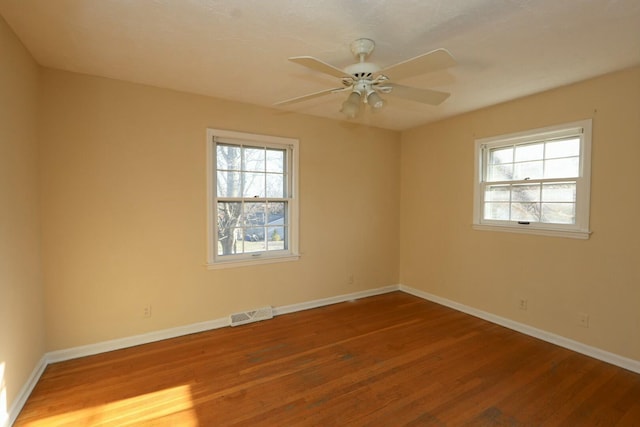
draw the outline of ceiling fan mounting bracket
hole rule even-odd
[[[375,43],[373,40],[365,38],[361,38],[352,42],[350,46],[352,51],[353,55],[357,58],[362,62],[364,62],[364,59],[371,54],[375,47]]]

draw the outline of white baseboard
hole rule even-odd
[[[395,291],[399,290],[399,285],[391,285],[389,286],[373,289],[321,299],[311,301],[307,302],[277,307],[274,308],[274,315],[279,315],[291,313],[338,303],[354,300]]]
[[[88,356],[144,344],[210,330],[228,326],[229,322],[229,318],[223,318],[163,330],[117,339],[61,350],[53,351],[46,354],[47,362],[52,363],[64,361],[76,358]]]
[[[39,360],[27,381],[23,386],[9,409],[7,426],[13,425],[19,413],[22,409],[27,400],[47,366],[48,363],[45,355]],[[4,424],[0,424],[4,427]]]
[[[399,285],[399,290],[421,298],[491,322],[519,332],[594,358],[623,368],[640,374],[640,361],[628,358],[560,336],[547,331],[542,330],[468,306],[419,290],[403,285]]]

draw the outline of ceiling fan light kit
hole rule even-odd
[[[438,105],[449,97],[448,93],[427,89],[414,88],[395,84],[389,81],[393,79],[397,80],[447,68],[455,65],[455,61],[449,52],[444,49],[438,49],[382,69],[378,65],[365,61],[375,48],[374,40],[361,38],[351,42],[351,51],[358,62],[341,69],[311,56],[293,57],[288,60],[319,72],[340,78],[344,87],[325,90],[298,97],[285,100],[274,105],[282,105],[304,101],[331,93],[350,91],[349,95],[343,103],[340,111],[349,118],[354,118],[359,114],[362,104],[368,104],[374,111],[383,109],[385,102],[380,93],[395,96],[430,105]]]
[[[384,101],[378,94],[375,90],[371,90],[367,97],[367,102],[369,106],[377,110],[382,108],[384,105]]]
[[[355,118],[358,114],[360,109],[361,99],[361,95],[358,91],[353,91],[343,103],[340,111],[345,114],[349,118]]]

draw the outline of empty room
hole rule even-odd
[[[316,426],[640,426],[640,167],[634,163],[640,158],[640,5],[639,1],[393,0],[355,1],[111,0],[0,0],[0,426],[220,426],[225,425]]]

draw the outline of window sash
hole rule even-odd
[[[226,258],[250,253],[254,256],[259,253],[272,255],[277,254],[288,253],[289,246],[290,210],[291,205],[287,199],[265,199],[261,200],[253,199],[222,199],[218,198],[216,207],[219,215],[221,205],[228,204],[237,204],[239,208],[238,222],[228,227],[226,231],[231,231],[225,236],[220,236],[220,228],[216,226],[217,256]],[[226,254],[222,253],[224,245],[222,241],[224,237],[230,238],[233,234],[236,238],[232,253]],[[275,215],[271,218],[269,205],[282,204],[282,215]],[[257,214],[259,218],[257,221],[251,221],[250,216]],[[257,205],[258,211],[246,207],[251,204]]]
[[[554,225],[570,226],[576,224],[577,190],[578,184],[577,180],[557,180],[531,180],[483,183],[481,187],[482,195],[482,220],[486,222],[490,221],[507,222],[529,225],[534,222],[546,225]],[[487,192],[493,188],[497,189],[495,198],[487,199]],[[529,215],[517,213],[529,210]],[[518,191],[519,187],[524,190]],[[498,214],[491,215],[491,212]]]
[[[481,168],[482,173],[481,182],[513,182],[531,179],[557,179],[578,178],[583,176],[584,138],[584,127],[565,132],[561,132],[562,137],[558,137],[558,132],[553,133],[547,137],[541,137],[538,135],[533,135],[529,138],[521,137],[515,138],[516,142],[512,139],[502,139],[489,143],[485,143],[480,145],[482,151]],[[516,175],[516,165],[524,165],[528,163],[539,163],[542,167],[542,174],[538,177],[532,176],[527,178],[527,174],[522,174],[522,178],[517,178],[513,177],[504,179],[494,179],[491,175],[491,167],[503,165],[513,165],[512,175]],[[569,141],[577,138],[579,145],[579,150],[577,155],[572,155],[548,157],[546,152],[547,144]],[[577,159],[577,168],[576,173],[555,174],[547,177],[548,165],[551,163],[571,159]],[[515,154],[517,148],[530,146],[541,145],[543,150],[543,155],[539,158],[534,158],[527,160],[517,160]],[[497,162],[491,162],[491,154],[502,149],[512,149],[514,152],[510,162],[499,163]]]

